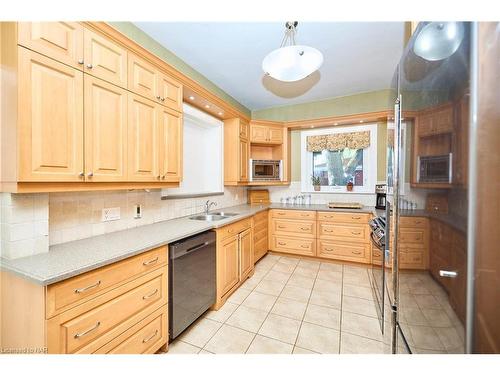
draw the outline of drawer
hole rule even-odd
[[[141,354],[148,353],[153,354],[168,341],[168,305],[164,305],[148,317],[132,327],[116,338],[98,350],[95,354]]]
[[[272,220],[272,233],[277,235],[288,236],[294,236],[311,238],[315,238],[316,228],[316,223],[312,221],[285,220],[276,220]]]
[[[267,230],[268,228],[268,221],[266,220],[267,221],[255,222],[254,223],[254,233],[256,233],[262,231],[263,229]]]
[[[223,227],[217,229],[217,233],[218,239],[222,240],[230,236],[236,235],[251,227],[251,220],[249,217],[248,219],[244,219],[235,223],[227,225]]]
[[[268,249],[268,242],[267,237],[265,238],[263,238],[255,242],[254,243],[254,252],[257,253],[266,252]]]
[[[114,298],[109,298],[105,295],[99,296],[83,304],[73,308],[47,320],[47,340],[49,353],[91,353],[117,337],[128,329],[142,320],[163,305],[167,304],[168,279],[167,281],[168,267],[162,267],[128,283],[111,290],[107,293]]]
[[[268,231],[267,227],[257,232],[254,231],[254,242],[264,239],[268,240],[267,239],[268,235]]]
[[[425,265],[423,252],[402,252],[398,255],[400,256],[399,261],[400,267],[406,269],[421,269],[425,268]]]
[[[168,264],[168,255],[166,245],[158,248],[104,267],[83,274],[47,287],[47,293],[46,316],[49,318],[71,307],[89,300],[89,299],[101,294],[113,287],[128,281],[133,278],[158,267],[156,266]]]
[[[318,240],[318,256],[327,258],[351,261],[358,262],[369,263],[371,259],[370,254],[370,244],[355,244],[343,242],[334,242],[322,240]]]
[[[423,229],[427,229],[428,219],[424,217],[401,217],[400,220],[400,228],[404,228],[406,227],[416,229],[418,228]]]
[[[424,231],[420,230],[414,230],[406,228],[401,228],[399,232],[399,242],[402,243],[409,243],[424,244],[425,242],[425,235]]]
[[[346,241],[365,242],[369,242],[369,230],[368,226],[364,225],[350,225],[336,224],[323,222],[319,222],[318,226],[319,238],[323,238],[338,241]]]
[[[367,224],[369,220],[371,215],[367,213],[343,212],[318,212],[318,221],[330,221],[342,223],[352,223]]]
[[[372,247],[371,252],[372,250],[372,264],[381,265],[382,263],[382,251],[379,249],[375,247]]]
[[[316,220],[316,212],[314,211],[289,210],[274,209],[270,211],[273,218],[290,219],[312,220]]]
[[[304,239],[294,238],[283,236],[273,236],[271,244],[271,250],[287,253],[306,255],[315,256],[315,239]]]
[[[254,215],[254,224],[266,222],[268,221],[268,210],[264,210],[266,211],[262,211]],[[257,193],[255,192],[252,194],[256,195]]]

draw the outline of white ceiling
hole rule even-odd
[[[324,54],[324,62],[319,71],[305,79],[296,83],[283,83],[264,76],[261,66],[262,61],[267,53],[279,47],[284,33],[284,23],[246,23],[136,22],[137,26],[248,108],[253,110],[283,105],[301,103],[374,90],[389,88],[396,65],[403,50],[404,22],[363,22],[299,23],[296,38],[297,44],[305,44],[319,49]]]

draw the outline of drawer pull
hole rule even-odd
[[[283,242],[278,242],[278,244],[283,246],[287,244]]]
[[[373,256],[378,258],[379,257],[382,255],[378,253],[373,253]]]
[[[284,229],[287,227],[283,226],[278,226],[279,229]]]
[[[359,255],[362,253],[359,251],[352,251],[353,254]]]
[[[285,215],[285,213],[281,212],[276,213],[279,215]]]
[[[350,218],[357,220],[361,219],[361,217],[359,216],[353,216]]]
[[[302,248],[309,248],[309,246],[307,245],[301,245]]]
[[[360,232],[359,232],[351,231],[351,234],[356,235],[358,235],[362,233]]]
[[[74,338],[77,339],[84,336],[98,328],[100,325],[101,324],[99,320],[95,325],[95,326],[89,329],[88,330],[81,333],[78,333],[74,335]]]
[[[152,339],[158,334],[158,330],[156,330],[154,334],[153,333],[150,337],[143,339],[143,341],[141,342],[145,343],[149,342]]]
[[[99,286],[100,286],[101,282],[99,279],[95,284],[82,288],[76,289],[75,288],[74,293],[79,294],[91,289],[95,288]]]
[[[153,259],[148,261],[143,262],[143,265],[146,266],[153,264],[157,262],[159,258],[157,257]]]
[[[325,248],[326,251],[334,251],[334,249],[332,248]]]
[[[305,227],[301,227],[301,230],[309,230],[309,228]]]
[[[146,300],[152,298],[157,292],[158,294],[158,289],[155,289],[151,294],[143,296],[143,300]]]
[[[333,216],[331,215],[324,215],[325,218],[333,218]]]
[[[417,224],[421,224],[421,221],[418,220],[414,222]]]
[[[324,229],[325,232],[329,232],[330,233],[334,231],[332,230]]]
[[[302,217],[309,217],[309,214],[301,214]]]

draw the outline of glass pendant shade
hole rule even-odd
[[[300,80],[306,77],[318,69],[323,64],[323,56],[321,52],[314,48],[301,45],[293,45],[291,46],[281,47],[269,53],[264,59],[262,65],[264,72],[272,77],[281,81],[290,82]]]
[[[459,47],[464,36],[464,28],[462,22],[431,22],[422,28],[415,41],[413,49],[415,54],[429,61],[437,61],[445,59],[449,57],[455,53]]]

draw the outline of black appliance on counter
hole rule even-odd
[[[375,208],[377,209],[381,209],[385,210],[386,206],[386,185],[384,184],[378,184],[375,186],[376,198],[376,203]]]

